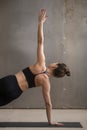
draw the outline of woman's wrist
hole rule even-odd
[[[38,21],[38,24],[43,24],[45,22],[41,21]]]
[[[48,122],[49,125],[52,125],[52,122]]]

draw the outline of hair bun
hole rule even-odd
[[[66,71],[66,75],[69,76],[70,76],[70,71]]]

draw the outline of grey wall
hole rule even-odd
[[[34,63],[36,58],[37,38],[37,31],[38,11],[42,8],[47,9],[48,18],[44,26],[45,40],[45,52],[47,64],[58,61],[60,62],[64,62],[70,66],[71,72],[71,77],[67,77],[56,79],[51,79],[51,93],[53,108],[87,108],[87,81],[86,83],[87,77],[87,0],[0,0],[0,78],[6,75],[10,74],[14,74],[20,70]],[[43,98],[41,92],[41,88],[34,88],[26,91],[20,98],[5,106],[2,108],[44,108],[44,103]]]

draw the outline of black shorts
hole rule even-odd
[[[9,103],[13,100],[19,97],[22,93],[22,91],[19,86],[16,78],[14,75],[10,75],[8,76],[7,76],[3,78],[0,79],[0,106],[1,106],[5,105]]]

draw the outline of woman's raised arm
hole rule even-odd
[[[38,45],[37,46],[37,62],[38,64],[43,66],[44,64],[45,66],[45,61],[44,48],[44,38],[43,29],[43,25],[46,20],[47,16],[46,15],[46,10],[44,9],[43,8],[40,12],[38,20],[38,27],[37,40]]]

